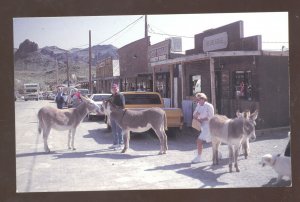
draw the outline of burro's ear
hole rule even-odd
[[[250,115],[250,119],[254,121],[255,120],[257,119],[258,115],[258,110],[255,111],[255,112]]]
[[[86,97],[81,95],[81,99],[85,102],[88,102],[90,100]]]

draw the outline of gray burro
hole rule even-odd
[[[163,109],[155,107],[155,108],[142,109],[136,110],[138,109],[126,109],[120,108],[113,104],[110,100],[104,102],[103,107],[100,108],[111,118],[114,119],[121,128],[124,136],[125,142],[124,148],[121,153],[125,153],[128,148],[129,148],[130,132],[145,132],[152,128],[159,139],[160,143],[160,150],[159,154],[166,154],[168,149],[167,142],[167,136],[165,132],[167,128],[167,119],[165,111]]]
[[[68,137],[68,149],[72,149],[75,150],[74,144],[74,140],[76,129],[88,113],[92,111],[100,111],[100,107],[92,100],[83,96],[82,97],[82,102],[76,108],[62,109],[57,109],[51,106],[46,106],[41,108],[38,113],[38,121],[39,119],[38,131],[39,133],[43,132],[44,148],[45,152],[49,153],[50,151],[49,147],[47,142],[49,134],[52,128],[60,131],[69,130]]]

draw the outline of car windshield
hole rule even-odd
[[[112,95],[94,95],[92,99],[95,101],[102,101],[107,99]]]
[[[156,94],[124,94],[125,100],[125,104],[161,104],[161,102],[160,97]]]

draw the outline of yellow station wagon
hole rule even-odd
[[[167,118],[167,122],[168,128],[177,128],[182,129],[183,125],[183,114],[181,109],[179,108],[165,108],[164,106],[164,102],[159,93],[155,92],[148,92],[131,91],[127,92],[121,92],[124,96],[125,100],[125,108],[132,109],[142,109],[154,107],[158,107],[162,108],[166,112]]]

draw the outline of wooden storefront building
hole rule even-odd
[[[110,93],[111,89],[112,83],[118,83],[119,85],[120,70],[119,61],[118,59],[114,59],[111,57],[107,57],[99,62],[97,65],[96,70],[96,91],[99,93]]]
[[[289,86],[288,63],[288,52],[279,51],[275,52],[261,50],[261,36],[256,36],[244,37],[242,20],[215,29],[211,29],[199,34],[195,35],[195,48],[187,51],[185,56],[177,58],[158,61],[149,61],[154,71],[165,66],[169,67],[171,86],[171,101],[173,107],[177,105],[183,108],[185,121],[188,126],[191,121],[191,114],[195,105],[192,100],[195,93],[200,92],[204,92],[209,97],[209,101],[214,105],[217,113],[226,115],[233,118],[237,110],[242,111],[249,108],[252,112],[257,109],[259,110],[259,118],[257,121],[257,128],[269,128],[285,126],[289,126]]]
[[[147,54],[149,43],[149,36],[144,38],[140,39],[124,46],[119,49],[118,50],[120,65],[120,91],[135,91],[139,89],[147,90],[152,92],[152,83],[151,70],[148,65]]]

